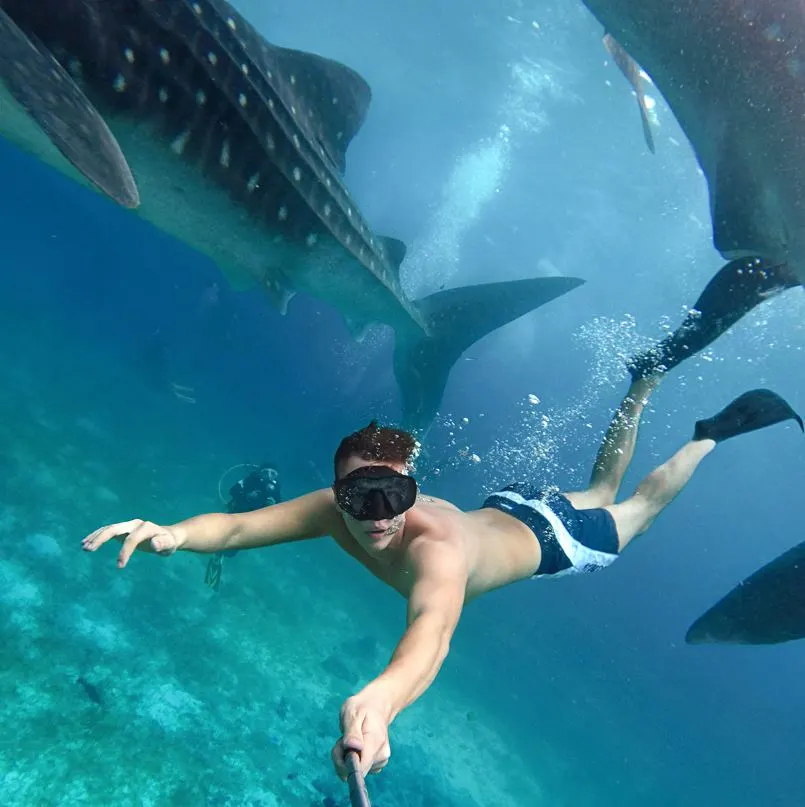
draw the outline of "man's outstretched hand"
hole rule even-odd
[[[389,708],[376,699],[358,694],[346,700],[341,709],[340,718],[342,737],[336,743],[332,751],[332,759],[339,777],[345,781],[348,772],[345,760],[345,756],[348,751],[356,751],[359,756],[359,764],[362,774],[378,773],[387,765],[391,753],[388,735],[389,715]]]
[[[159,525],[140,519],[131,520],[103,527],[95,531],[83,539],[82,548],[86,551],[93,551],[114,538],[123,542],[118,557],[117,564],[119,568],[125,567],[129,559],[136,549],[150,551],[162,555],[170,555],[181,546],[179,538],[171,528]]]

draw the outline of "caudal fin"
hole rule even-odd
[[[425,429],[430,425],[439,407],[451,368],[465,350],[486,335],[583,284],[583,280],[570,277],[546,277],[531,279],[483,284],[441,291],[416,302],[429,327],[430,336],[398,334],[394,357],[394,368],[403,403],[403,421],[408,429]]]

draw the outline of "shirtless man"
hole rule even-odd
[[[346,778],[345,753],[358,751],[362,773],[380,772],[390,759],[389,726],[396,716],[426,691],[444,661],[464,604],[488,591],[527,578],[591,572],[610,565],[634,538],[646,531],[657,516],[683,488],[700,462],[724,439],[791,418],[801,421],[782,398],[764,389],[744,394],[712,419],[697,422],[693,439],[641,482],[633,496],[615,504],[617,492],[634,452],[640,414],[659,376],[635,379],[616,413],[596,459],[589,489],[561,494],[555,489],[540,490],[529,484],[514,485],[490,496],[479,510],[463,512],[449,502],[421,495],[411,474],[418,445],[412,434],[372,424],[342,440],[334,457],[334,486],[252,512],[200,515],[167,527],[136,519],[100,528],[82,541],[85,550],[94,551],[112,539],[123,540],[116,564],[123,569],[136,549],[169,555],[178,550],[207,553],[255,548],[328,535],[382,581],[394,588],[407,600],[407,627],[386,668],[359,692],[346,699],[340,713],[342,736],[333,747],[332,758],[339,777]]]

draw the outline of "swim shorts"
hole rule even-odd
[[[487,498],[482,507],[497,509],[518,519],[532,530],[541,548],[541,562],[533,577],[555,577],[594,572],[611,565],[618,556],[618,535],[613,516],[604,508],[577,510],[567,497],[558,492],[524,484],[513,484]]]

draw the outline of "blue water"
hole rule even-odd
[[[258,293],[234,293],[210,261],[0,142],[0,350],[0,530],[0,726],[0,801],[7,805],[341,805],[347,796],[328,763],[342,700],[381,670],[403,627],[403,603],[324,540],[250,552],[226,563],[219,593],[203,586],[205,558],[137,556],[125,572],[115,569],[113,550],[85,556],[79,539],[102,523],[138,516],[164,523],[220,507],[218,479],[232,465],[270,460],[281,466],[285,498],[329,482],[332,453],[341,435],[375,417],[393,420],[399,413],[386,336],[355,345],[335,311],[298,296],[281,318]],[[349,154],[347,180],[373,227],[409,243],[404,279],[410,291],[557,271],[586,278],[587,285],[486,339],[457,364],[426,450],[431,492],[472,508],[496,485],[527,475],[571,488],[584,483],[604,429],[627,384],[620,357],[674,326],[721,263],[710,244],[705,185],[683,136],[662,102],[657,156],[645,152],[635,102],[600,46],[598,28],[580,4],[452,3],[296,0],[270,7],[244,0],[239,6],[271,41],[339,58],[361,72],[374,88],[373,110]],[[606,573],[583,579],[525,582],[488,595],[466,609],[441,676],[392,726],[392,763],[368,784],[377,805],[554,806],[798,805],[805,804],[804,643],[765,648],[689,647],[682,641],[689,623],[744,576],[801,539],[799,495],[805,481],[805,444],[794,428],[778,427],[720,446],[649,533]],[[696,419],[711,414],[745,389],[769,385],[802,410],[803,299],[798,289],[757,310],[705,354],[674,372],[651,401],[625,490],[688,439]],[[165,391],[166,376],[192,389],[193,404]]]

